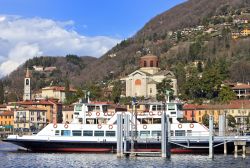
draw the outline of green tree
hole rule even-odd
[[[229,127],[233,127],[233,129],[236,125],[236,121],[234,117],[232,115],[228,114],[227,116],[228,124]]]
[[[206,126],[208,127],[209,125],[209,115],[208,114],[204,114],[202,117],[202,123]]]
[[[232,91],[232,89],[228,86],[223,86],[219,92],[219,94],[218,98],[221,103],[228,103],[230,101],[235,99],[236,97],[236,95],[234,91]]]
[[[199,61],[197,65],[197,70],[200,74],[203,70],[203,66],[201,61]]]
[[[182,36],[180,31],[177,31],[177,41],[179,42],[181,40]]]
[[[170,101],[173,97],[172,82],[171,80],[164,78],[166,79],[162,79],[164,80],[156,85],[157,93],[157,99],[158,101],[162,101],[165,100],[166,90],[170,91]]]
[[[179,92],[182,96],[184,93],[184,87],[186,80],[186,72],[184,67],[186,66],[182,63],[178,63],[175,67],[174,69],[174,73],[177,79],[177,83],[179,88]]]
[[[202,90],[204,94],[205,98],[210,99],[217,97],[218,97],[218,93],[219,93],[222,82],[222,78],[218,68],[214,67],[212,67],[210,68],[205,70],[202,77]]]
[[[2,81],[0,79],[0,104],[3,104],[5,102],[4,91],[4,86]]]
[[[194,99],[192,100],[203,98],[202,84],[202,80],[199,79],[201,78],[199,78],[197,69],[193,68],[190,68],[188,73],[188,77],[186,82],[184,86],[184,94],[183,96],[188,98],[189,99]]]
[[[189,52],[189,54],[191,58],[192,62],[193,61],[199,58],[199,55],[201,51],[202,46],[200,41],[197,41],[193,43],[190,45]]]
[[[115,81],[114,84],[112,91],[112,93],[111,97],[114,103],[118,103],[120,101],[120,97],[122,89],[121,83],[120,80],[119,81]]]
[[[65,104],[71,104],[69,103],[71,98],[70,91],[70,86],[69,81],[66,77],[65,82]]]
[[[102,98],[102,90],[100,86],[95,84],[90,84],[89,86],[88,84],[86,91],[87,89],[90,93],[89,99],[90,98],[92,100],[101,100]]]

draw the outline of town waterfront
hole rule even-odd
[[[214,160],[209,159],[207,155],[193,155],[189,154],[181,155],[172,155],[170,160],[158,157],[148,157],[126,158],[122,158],[120,159],[116,157],[116,154],[97,154],[75,153],[36,153],[19,150],[17,146],[7,143],[0,141],[0,168],[31,167],[44,167],[51,168],[55,167],[59,168],[72,167],[133,167],[180,167],[184,167],[188,168],[195,167],[197,168],[202,167],[204,168],[209,167],[213,167],[242,168],[249,167],[250,163],[250,156],[247,156],[246,159],[239,158],[235,159],[233,155],[215,155]]]

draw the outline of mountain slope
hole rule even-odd
[[[33,82],[41,81],[32,89],[36,90],[43,86],[52,82],[59,84],[63,84],[65,77],[75,86],[90,82],[96,82],[126,75],[138,68],[138,62],[140,57],[150,52],[160,57],[160,64],[162,69],[173,69],[179,63],[187,64],[197,59],[206,62],[219,58],[225,58],[230,64],[229,80],[236,81],[241,81],[245,82],[250,80],[250,73],[248,76],[247,72],[250,72],[249,56],[250,46],[250,38],[243,38],[236,41],[231,38],[231,30],[229,31],[221,24],[210,24],[216,22],[215,18],[225,15],[226,16],[230,13],[235,13],[239,9],[250,8],[250,0],[190,0],[155,17],[151,20],[136,34],[132,37],[118,44],[105,54],[98,59],[87,57],[81,57],[84,63],[83,67],[75,62],[67,61],[67,58],[59,57],[50,65],[55,66],[60,70],[46,76],[37,75]],[[28,63],[23,66],[9,75],[6,79],[6,84],[13,95],[21,95],[23,86],[24,70]],[[216,29],[217,32],[208,35],[201,31],[196,31],[187,36],[177,35],[184,30],[195,28],[201,24],[206,30],[210,28]],[[240,64],[241,69],[237,68]]]

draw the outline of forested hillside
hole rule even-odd
[[[190,0],[157,16],[151,20],[136,34],[132,37],[123,41],[98,59],[90,57],[79,57],[75,56],[61,57],[43,57],[43,59],[37,58],[28,61],[17,70],[5,78],[5,84],[9,89],[13,95],[22,93],[22,89],[24,72],[25,67],[30,67],[34,65],[53,66],[58,67],[54,72],[45,74],[41,73],[33,73],[33,79],[36,84],[32,87],[35,90],[50,84],[53,80],[53,84],[63,84],[64,79],[69,79],[72,85],[80,87],[82,84],[92,82],[97,83],[101,81],[104,82],[110,79],[119,78],[130,73],[138,68],[138,62],[140,57],[148,53],[154,54],[160,57],[160,67],[163,69],[168,69],[173,71],[177,77],[179,90],[180,95],[187,98],[218,98],[219,92],[219,86],[222,82],[250,82],[250,36],[241,34],[246,29],[250,29],[250,0]],[[237,38],[233,37],[237,34]]]

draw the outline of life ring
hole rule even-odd
[[[152,116],[153,114],[152,110],[151,112],[150,110],[149,115]]]
[[[109,129],[113,129],[113,125],[109,125]]]
[[[194,128],[194,124],[192,122],[190,125],[190,128]]]
[[[143,129],[147,129],[147,125],[143,125]]]
[[[68,128],[68,124],[65,123],[64,126],[64,128]]]
[[[56,128],[57,128],[57,124],[53,124],[53,127]]]
[[[104,116],[108,116],[108,112],[106,112],[105,111]]]
[[[101,123],[100,125],[99,123],[97,127],[99,128],[97,129],[99,129],[103,128],[102,127]]]
[[[100,112],[96,112],[96,116],[100,116]]]
[[[178,128],[182,128],[182,124],[178,124]]]
[[[160,111],[158,111],[158,115],[161,116],[162,114],[162,112]]]

